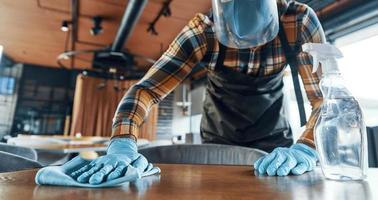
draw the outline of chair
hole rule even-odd
[[[7,141],[8,145],[14,145],[26,147],[30,146],[31,147],[36,147],[46,145],[52,146],[55,145],[63,145],[68,143],[69,142],[60,139],[54,138],[43,138],[36,136],[35,137],[31,136],[26,137],[22,136],[18,136],[18,137],[9,138]],[[64,153],[53,153],[41,151],[36,150],[38,160],[37,161],[43,165],[45,166],[50,165],[59,165],[64,163],[68,160],[70,155],[68,155]]]
[[[13,154],[6,152],[0,151],[0,173],[5,172],[9,172],[22,170],[29,169],[38,168],[42,167],[39,163],[34,160],[33,160],[23,157]]]
[[[30,148],[17,146],[3,143],[0,143],[0,151],[5,152],[27,158],[31,160],[35,160],[36,161],[38,157],[37,154],[37,152],[33,149]]]
[[[164,146],[148,147],[140,149],[139,152],[147,158],[150,162],[155,163],[182,164],[205,164],[228,165],[251,165],[260,157],[266,154],[266,152],[256,149],[244,147],[227,145],[215,144],[201,144],[197,145],[193,144],[184,144],[182,145],[174,145]]]

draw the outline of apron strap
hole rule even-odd
[[[267,47],[263,47],[261,51],[260,52],[260,67],[258,69],[258,76],[261,77],[265,76],[265,71],[267,63],[268,48]]]
[[[218,41],[219,48],[217,61],[215,66],[214,70],[217,70],[221,68],[224,64],[224,62],[226,54],[227,47],[219,42]]]
[[[279,36],[281,43],[282,47],[283,45],[285,55],[288,62],[290,66],[291,70],[292,77],[294,85],[294,89],[296,97],[299,112],[300,116],[300,125],[303,126],[306,124],[306,115],[304,107],[304,102],[298,76],[299,75],[298,68],[298,64],[296,56],[297,51],[293,50],[290,46],[283,26],[281,21],[280,20]]]

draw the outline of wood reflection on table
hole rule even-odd
[[[53,152],[60,153],[77,153],[83,151],[88,151],[105,152],[107,148],[107,145],[105,144],[59,144],[55,144],[51,145],[47,145],[29,146],[39,151]]]
[[[182,165],[157,164],[162,170],[162,174],[143,178],[135,182],[125,184],[121,187],[112,188],[96,189],[49,186],[37,186],[34,182],[35,170],[24,171],[0,174],[0,199],[18,200],[21,199],[84,199],[165,199],[163,200],[178,199],[228,199],[232,200],[249,199],[257,199],[261,200],[270,199],[298,199],[302,200],[309,199],[356,199],[360,200],[367,199],[378,199],[377,193],[374,188],[378,188],[378,169],[369,169],[368,179],[364,181],[358,181],[342,182],[326,180],[323,177],[319,168],[312,172],[299,176],[275,177],[255,176],[250,166]]]
[[[20,146],[23,146],[33,148],[41,152],[42,151],[56,153],[77,153],[83,151],[96,151],[101,152],[106,151],[107,143],[110,138],[108,137],[78,137],[55,135],[18,135],[18,137],[9,139],[8,143]]]

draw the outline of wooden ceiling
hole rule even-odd
[[[63,52],[65,47],[66,33],[61,31],[60,28],[62,21],[71,19],[71,0],[0,0],[0,45],[3,45],[6,54],[17,62],[33,64],[51,67],[57,67],[56,57]],[[158,22],[156,26],[159,36],[154,36],[147,32],[148,25],[157,15],[162,6],[163,0],[149,0],[149,1],[135,29],[125,47],[133,53],[141,55],[155,59],[159,58],[162,53],[179,32],[196,13],[206,13],[211,6],[211,0],[175,0],[171,3],[172,17],[162,17]],[[77,49],[97,49],[107,46],[113,42],[126,6],[128,2],[127,0],[79,0],[79,16]],[[104,32],[97,36],[92,36],[89,31],[92,26],[91,16],[100,16],[104,18],[102,25]],[[82,69],[89,68],[91,64],[89,63],[76,60],[74,65],[76,69]],[[148,64],[143,64],[142,67],[149,68]]]

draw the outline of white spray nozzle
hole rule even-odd
[[[313,60],[313,73],[315,73],[316,72],[318,68],[320,63],[326,64],[325,63],[329,60],[333,60],[338,59],[343,57],[343,55],[341,51],[336,47],[332,45],[328,44],[316,43],[307,43],[303,45],[302,46],[303,51],[308,53],[312,56]],[[331,66],[323,66],[326,67],[333,67]]]

